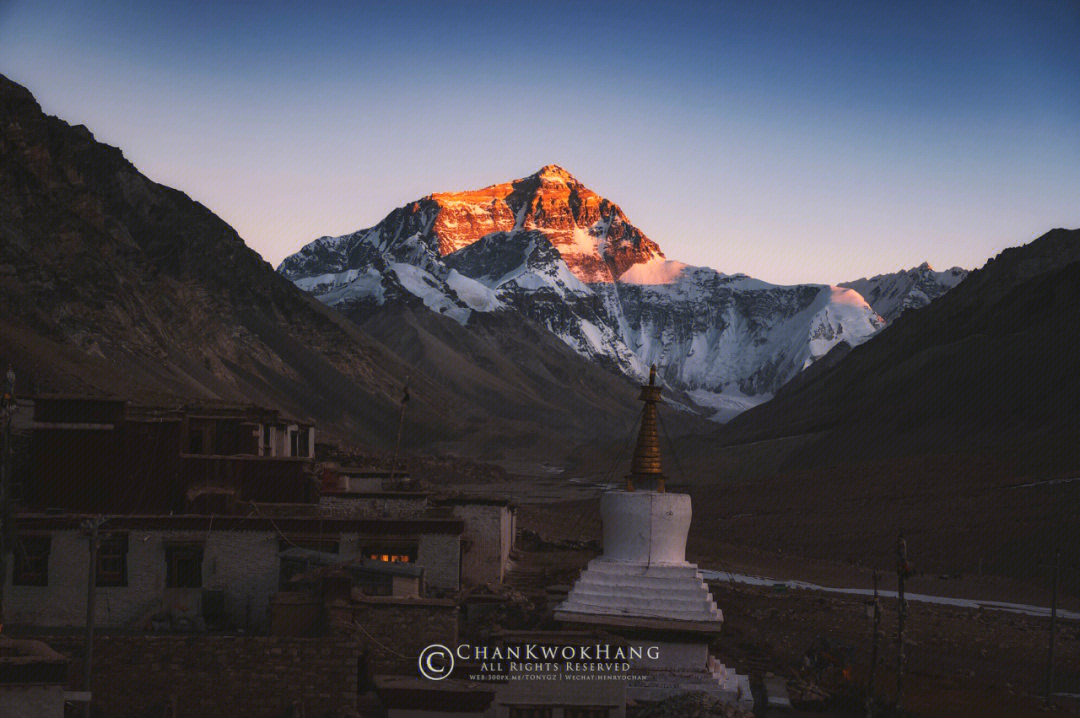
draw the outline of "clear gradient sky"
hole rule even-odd
[[[937,268],[978,266],[1004,247],[1025,243],[1053,226],[1080,227],[1080,2],[970,2],[512,3],[433,2],[331,3],[0,0],[0,72],[29,87],[48,112],[90,128],[99,140],[118,146],[149,177],[187,192],[229,222],[273,264],[317,236],[349,232],[375,223],[393,208],[434,191],[469,189],[529,174],[548,162],[562,165],[597,192],[613,200],[674,259],[782,283],[842,281],[931,261]]]

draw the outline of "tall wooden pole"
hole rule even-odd
[[[872,648],[866,702],[867,718],[873,718],[875,697],[876,674],[881,634],[881,604],[879,598],[879,587],[881,576],[880,572],[875,571],[873,575],[874,592],[873,609],[873,625]]]
[[[0,632],[4,625],[5,594],[4,590],[7,574],[7,552],[12,551],[14,560],[14,530],[13,523],[11,475],[11,425],[14,397],[5,398],[1,419],[2,425],[2,455],[0,455]]]
[[[897,543],[898,610],[897,653],[897,679],[896,710],[898,714],[903,712],[904,692],[903,688],[905,665],[905,656],[904,635],[908,606],[905,596],[905,580],[909,572],[906,543],[903,533],[899,533]]]
[[[88,699],[84,704],[84,718],[90,718],[91,714],[92,680],[92,659],[95,615],[96,573],[97,556],[99,541],[99,529],[106,520],[102,517],[98,517],[85,523],[84,528],[90,531],[88,581],[84,656],[84,667],[83,690],[89,694]]]
[[[1049,704],[1053,695],[1055,667],[1055,643],[1057,607],[1060,567],[1060,549],[1055,552],[1055,558],[1053,566],[1052,592],[1051,609],[1049,629],[1049,637],[1048,660],[1045,691],[1045,702]]]

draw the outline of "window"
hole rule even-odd
[[[202,572],[203,550],[202,546],[192,545],[175,545],[166,547],[166,588],[200,588],[202,584]]]
[[[509,706],[509,718],[552,718],[552,709],[548,707],[520,706]]]
[[[128,540],[127,535],[105,538],[100,541],[97,556],[96,579],[96,585],[100,587],[115,587],[127,585],[126,558],[128,547]]]
[[[393,595],[393,576],[363,574],[359,581],[359,588],[364,595],[373,596],[389,596]]]
[[[21,536],[16,539],[14,554],[14,564],[12,578],[13,585],[34,586],[48,586],[48,563],[51,541],[49,536]]]
[[[400,542],[391,543],[387,542],[374,542],[365,545],[361,552],[364,557],[373,560],[400,563],[415,563],[417,559],[417,547],[416,543]]]
[[[609,709],[605,707],[566,706],[564,710],[564,718],[608,718],[609,714]]]

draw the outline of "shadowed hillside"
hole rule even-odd
[[[275,271],[222,220],[183,193],[148,180],[115,148],[96,142],[89,130],[45,115],[28,90],[0,76],[0,360],[14,363],[22,392],[104,393],[143,402],[251,401],[316,421],[320,430],[348,443],[389,446],[395,435],[404,379],[411,377],[405,444],[414,448],[439,447],[471,455],[501,456],[508,448],[532,448],[554,457],[579,442],[624,435],[636,416],[635,386],[575,355],[544,328],[527,321],[509,328],[496,317],[478,318],[475,335],[435,315],[417,319],[408,310],[375,312],[353,307],[349,319],[304,293]]]

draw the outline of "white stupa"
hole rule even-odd
[[[709,652],[709,639],[721,631],[723,617],[696,565],[685,561],[686,542],[691,519],[691,496],[666,492],[659,445],[657,405],[661,399],[654,366],[640,396],[645,404],[631,468],[624,490],[606,492],[602,497],[603,555],[591,561],[573,586],[565,601],[556,608],[555,618],[566,623],[597,627],[622,635],[636,645],[659,647],[659,657],[638,661],[634,670],[646,677],[630,682],[626,690],[630,699],[652,701],[689,691],[704,691],[743,705],[753,705],[748,677],[729,670]]]

